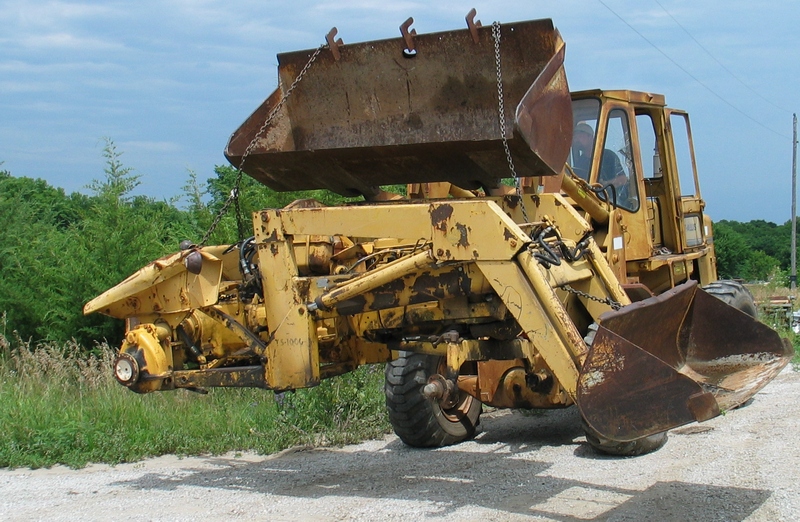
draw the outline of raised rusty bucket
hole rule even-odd
[[[602,436],[615,441],[631,441],[695,421],[705,421],[745,402],[777,375],[791,359],[793,350],[789,342],[765,325],[698,288],[696,282],[690,281],[659,296],[635,303],[620,310],[604,314],[580,375],[577,402],[585,421]]]
[[[242,168],[248,175],[277,191],[325,188],[346,195],[370,194],[381,185],[448,181],[465,188],[496,187],[500,179],[511,177],[500,131],[495,41],[491,26],[410,36],[415,51],[408,53],[408,41],[398,38],[324,48],[318,55],[284,103],[280,103],[316,50],[278,54],[280,85],[230,138],[225,154],[233,166],[240,167],[244,153],[253,144]],[[571,100],[563,66],[565,45],[550,19],[501,25],[500,54],[504,97],[505,135],[519,176],[553,175],[561,172],[569,151],[572,129]]]

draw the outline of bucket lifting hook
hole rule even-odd
[[[475,21],[476,13],[477,13],[475,8],[472,8],[466,16],[465,18],[467,23],[467,26],[473,39],[474,43],[479,44],[479,38],[477,28],[482,26],[481,20]]]
[[[413,17],[409,17],[399,28],[405,42],[406,47],[403,51],[404,57],[411,58],[417,55],[414,42],[414,37],[417,33],[415,29],[408,30],[414,21]]]
[[[343,45],[343,40],[340,38],[335,40],[338,30],[335,26],[326,34],[326,41],[330,49],[335,61],[339,60],[341,56],[339,51],[339,47]]]

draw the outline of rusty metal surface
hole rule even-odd
[[[586,421],[602,435],[612,440],[629,441],[695,421],[703,421],[744,402],[771,380],[790,361],[791,349],[773,330],[699,289],[695,281],[690,281],[657,297],[650,298],[602,316],[598,331],[581,372],[577,402]]]
[[[484,405],[501,408],[518,408],[537,409],[566,407],[572,403],[569,397],[550,375],[543,371],[531,372],[526,370],[525,363],[521,358],[511,360],[491,360],[477,362],[477,377],[463,379],[459,376],[458,385],[462,392],[472,395],[480,400]]]
[[[681,334],[680,344],[686,347],[686,365],[681,371],[706,386],[714,395],[721,409],[729,409],[745,402],[767,384],[788,364],[794,352],[788,340],[782,339],[774,330],[726,304],[699,288],[692,309]]]
[[[477,44],[468,29],[413,36],[416,56],[404,59],[405,42],[400,38],[338,46],[339,60],[327,49],[321,53],[257,142],[244,165],[245,172],[276,191],[327,188],[343,194],[369,193],[373,186],[391,184],[448,181],[465,188],[495,187],[499,178],[510,177],[499,128],[494,44],[490,27],[477,27]],[[548,175],[561,171],[569,149],[572,119],[569,93],[563,68],[563,43],[549,19],[502,25],[501,47],[505,105],[510,108],[525,100],[517,116],[521,119],[517,132],[507,136],[519,176]],[[246,149],[283,95],[279,88],[233,134],[224,154],[237,167]],[[314,52],[310,50],[278,55],[281,86],[289,86]],[[510,134],[515,122],[508,109],[506,126]]]
[[[693,281],[668,291],[656,297],[637,302],[618,311],[605,314],[601,317],[600,327],[617,333],[631,343],[640,347],[674,368],[680,368],[685,360],[685,352],[678,347],[679,333],[692,303],[697,287]]]
[[[562,171],[566,157],[571,146],[572,135],[571,128],[563,126],[572,124],[572,109],[571,98],[565,95],[569,90],[566,74],[564,67],[565,47],[557,30],[556,33],[556,52],[544,68],[520,102],[517,108],[515,118],[516,122],[515,133],[519,133],[530,148],[549,170],[545,174],[558,174]]]
[[[702,399],[703,389],[690,378],[680,374],[671,366],[634,344],[608,330],[600,327],[579,378],[577,402],[585,421],[599,433],[612,440],[623,441],[633,440],[697,420],[691,406],[696,397]],[[719,413],[712,398],[712,411],[702,411],[703,416],[712,417]]]
[[[244,366],[228,368],[206,369],[186,371],[173,371],[173,380],[174,388],[197,388],[220,387],[252,387],[270,389],[264,378],[264,368],[258,364],[254,366]]]

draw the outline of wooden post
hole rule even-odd
[[[792,176],[792,213],[791,260],[791,274],[790,276],[791,290],[794,291],[796,287],[797,276],[796,267],[796,189],[797,167],[797,117],[795,112],[793,115],[793,153]]]

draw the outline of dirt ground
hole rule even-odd
[[[518,412],[494,412],[482,419],[483,432],[473,441],[437,450],[412,450],[393,436],[343,448],[289,450],[269,458],[250,454],[192,458],[163,457],[117,467],[94,465],[84,469],[0,470],[0,520],[266,520],[285,521],[308,520],[514,520],[721,521],[795,521],[800,513],[800,374],[787,369],[747,406],[710,421],[673,430],[666,446],[653,454],[632,458],[599,457],[585,444],[575,408],[535,416]]]

